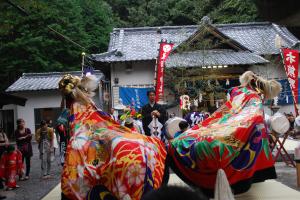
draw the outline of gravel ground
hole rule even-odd
[[[276,170],[278,178],[276,180],[290,187],[299,191],[300,191],[300,187],[297,187],[297,181],[296,168],[288,166],[283,162],[276,162],[275,167],[276,165]]]
[[[33,143],[33,152],[34,154],[31,160],[31,166],[30,179],[26,181],[18,181],[17,185],[18,184],[20,188],[10,191],[5,191],[0,193],[6,196],[7,196],[7,200],[39,200],[42,198],[53,188],[60,182],[60,173],[62,168],[59,164],[59,159],[57,155],[56,158],[52,163],[51,168],[51,178],[46,180],[41,179],[41,171],[39,155],[38,149],[36,143]],[[58,150],[56,150],[56,154],[58,154]]]

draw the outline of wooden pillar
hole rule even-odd
[[[297,187],[299,187],[300,189],[300,160],[296,160],[296,166],[297,180]]]

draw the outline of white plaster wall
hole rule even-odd
[[[120,63],[116,63],[112,65],[111,76],[112,85],[114,85],[114,80],[115,78],[119,78],[119,85],[124,85],[145,84],[153,84],[155,71],[154,62],[150,61],[142,61],[138,62],[133,62],[132,65],[132,71],[130,72],[126,71],[126,66],[125,62]]]
[[[140,61],[138,62],[132,62],[132,71],[128,72],[127,70],[126,72],[126,64],[125,62],[112,64],[111,69],[111,82],[112,100],[112,104],[113,106],[118,103],[119,99],[119,93],[118,86],[150,85],[154,83],[155,73],[155,65],[154,61]],[[117,86],[114,82],[115,78],[119,78],[119,82]]]
[[[26,124],[27,127],[30,128],[33,133],[35,132],[34,111],[35,108],[59,108],[61,103],[61,94],[57,91],[40,91],[38,92],[33,92],[19,93],[15,94],[15,95],[23,97],[27,99],[26,104],[23,108],[23,106],[17,106],[17,118],[22,118],[25,120]]]
[[[53,91],[46,91],[15,93],[14,95],[26,98],[27,100],[25,106],[7,105],[3,107],[3,110],[14,109],[15,121],[19,118],[23,118],[25,120],[26,124],[27,127],[30,128],[33,133],[35,132],[34,109],[39,108],[60,108],[61,102],[61,96],[60,91],[57,90]],[[99,96],[98,91],[93,99],[97,106],[99,103]],[[16,124],[15,127],[16,129]]]

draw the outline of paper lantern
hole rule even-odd
[[[180,108],[184,110],[190,110],[190,97],[187,95],[183,95],[181,96],[180,97]]]
[[[226,84],[227,86],[230,85],[229,79],[226,79]]]

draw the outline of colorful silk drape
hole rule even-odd
[[[209,118],[204,121],[200,124],[182,134],[170,142],[170,146],[169,150],[171,165],[178,176],[185,180],[189,184],[197,186],[201,188],[210,196],[212,196],[215,184],[217,171],[220,168],[224,170],[234,193],[239,193],[244,192],[249,189],[252,182],[256,182],[271,178],[276,178],[276,174],[274,168],[274,162],[269,148],[268,137],[264,123],[263,105],[260,96],[253,90],[246,88],[234,88],[231,92],[231,99],[228,101]]]
[[[5,185],[9,188],[14,188],[17,186],[16,177],[18,175],[22,175],[23,171],[22,155],[20,151],[19,150],[15,150],[11,152],[7,152],[3,153],[3,154],[0,161],[0,178],[4,178],[5,180]]]
[[[105,186],[113,195],[119,199],[140,199],[143,194],[149,190],[158,188],[161,185],[164,171],[166,152],[164,144],[157,138],[149,137],[137,133],[133,133],[128,129],[119,125],[114,121],[105,113],[97,110],[94,105],[89,105],[85,106],[75,102],[72,106],[70,119],[71,123],[71,129],[72,135],[67,150],[61,183],[62,183],[62,191],[64,195],[71,199],[84,199],[87,193],[93,186],[98,185]]]

